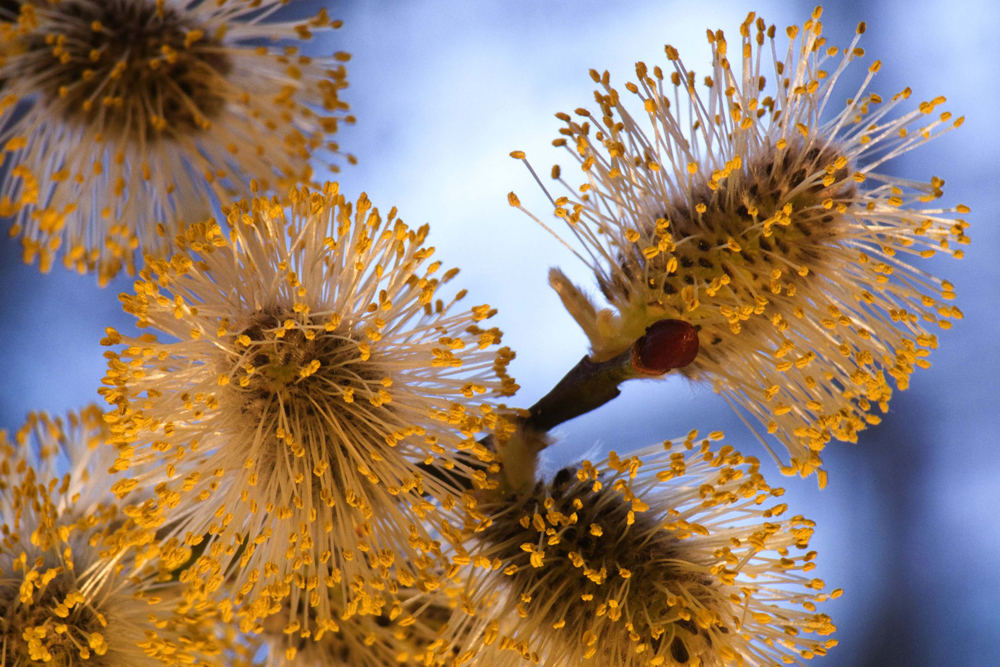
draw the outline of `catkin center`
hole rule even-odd
[[[485,540],[501,547],[504,564],[517,566],[509,581],[514,592],[530,592],[529,610],[541,612],[540,627],[557,627],[571,647],[593,636],[596,650],[609,653],[622,649],[621,623],[631,623],[631,628],[655,655],[667,650],[676,663],[685,663],[694,655],[713,645],[711,636],[682,611],[686,608],[711,606],[718,595],[715,581],[690,562],[682,543],[657,524],[648,513],[633,512],[632,507],[611,485],[594,492],[591,481],[579,482],[573,469],[562,469],[553,480],[547,501],[539,494],[525,503],[521,512],[503,517],[486,530]],[[541,545],[526,553],[523,545],[538,545],[542,535]],[[720,624],[716,630],[727,633]]]
[[[66,122],[85,125],[107,135],[123,135],[152,142],[164,133],[187,134],[207,129],[226,104],[223,79],[232,71],[232,62],[217,37],[204,26],[199,26],[181,10],[152,0],[65,0],[35,11],[40,25],[25,38],[25,75],[33,78],[49,106],[59,111]]]
[[[369,347],[363,343],[344,325],[328,331],[326,325],[294,325],[297,314],[279,309],[272,309],[255,314],[234,338],[234,350],[224,355],[220,361],[219,374],[230,379],[220,397],[224,408],[244,422],[249,433],[261,428],[268,438],[279,432],[298,456],[336,472],[345,461],[353,457],[361,443],[382,444],[397,422],[386,386],[389,382]],[[260,471],[267,472],[279,464],[278,447],[270,447],[260,462]],[[340,487],[339,475],[334,474],[334,483]]]
[[[850,177],[848,161],[832,146],[821,148],[793,140],[781,149],[766,147],[713,190],[706,185],[695,189],[684,202],[668,201],[650,204],[666,224],[649,223],[644,231],[648,237],[669,232],[674,249],[648,260],[638,251],[620,257],[620,273],[600,285],[607,299],[629,301],[635,281],[645,278],[650,291],[662,291],[664,302],[681,304],[684,290],[706,285],[724,275],[729,277],[729,288],[751,304],[758,294],[767,293],[778,272],[784,282],[804,286],[810,279],[809,274],[824,265],[829,246],[842,236],[848,213],[836,207],[850,204],[856,195],[856,185]]]

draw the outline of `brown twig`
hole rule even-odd
[[[529,409],[530,416],[525,419],[524,426],[541,431],[548,431],[558,425],[598,408],[620,395],[619,385],[626,380],[642,376],[633,368],[631,348],[609,361],[594,362],[585,356],[557,383],[555,387]]]

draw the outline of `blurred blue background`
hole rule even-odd
[[[952,665],[994,667],[1000,663],[1000,457],[997,452],[1000,393],[997,333],[1000,329],[1000,235],[994,219],[1000,209],[1000,90],[998,83],[1000,8],[993,2],[942,3],[920,0],[908,3],[845,2],[825,4],[824,29],[832,44],[847,45],[859,20],[869,23],[861,44],[869,55],[847,71],[859,76],[876,57],[884,62],[872,89],[886,97],[909,85],[918,99],[947,96],[947,109],[967,117],[964,127],[891,163],[892,173],[916,179],[946,178],[945,205],[971,205],[972,243],[964,260],[924,260],[923,267],[955,282],[965,320],[941,335],[931,370],[915,373],[909,391],[896,393],[883,424],[863,433],[857,445],[833,443],[825,453],[831,484],[821,492],[812,480],[785,479],[792,510],[817,520],[818,575],[847,593],[825,607],[839,627],[840,646],[818,662],[828,667]],[[560,265],[582,285],[592,282],[571,255],[534,223],[506,205],[506,193],[514,189],[528,208],[544,216],[550,208],[510,150],[524,150],[542,172],[564,156],[549,145],[559,126],[553,114],[594,103],[588,68],[609,69],[618,84],[634,76],[634,62],[664,63],[663,44],[678,46],[686,65],[703,74],[710,63],[705,28],[723,28],[733,42],[749,9],[780,27],[805,21],[814,5],[805,3],[529,1],[461,2],[373,0],[329,5],[346,26],[321,47],[353,53],[347,98],[359,122],[340,131],[339,141],[360,160],[340,176],[349,198],[364,190],[384,210],[395,204],[410,225],[432,222],[431,241],[447,265],[460,265],[470,299],[499,307],[498,324],[518,356],[511,370],[522,386],[517,402],[526,407],[544,394],[585,352],[586,342],[545,282],[549,266]],[[99,291],[94,278],[71,275],[59,269],[44,277],[20,263],[18,243],[3,238],[0,250],[0,427],[16,429],[28,410],[64,411],[94,400],[105,365],[98,342],[106,325],[129,331],[131,321],[119,311],[117,293],[131,288],[127,278]],[[780,479],[759,443],[710,389],[673,380],[632,384],[610,405],[559,429],[560,442],[548,452],[550,469],[575,458],[649,444],[697,429],[725,429],[728,442],[765,460],[765,471]],[[857,88],[847,80],[832,99],[846,100]]]

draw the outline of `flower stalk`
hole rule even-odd
[[[694,360],[698,351],[698,337],[694,327],[684,321],[667,319],[654,323],[629,349],[606,361],[592,361],[590,356],[585,356],[557,383],[555,387],[531,407],[524,423],[526,427],[541,431],[548,431],[557,426],[600,407],[620,395],[619,385],[628,380],[649,378],[660,376],[673,369],[684,367]]]

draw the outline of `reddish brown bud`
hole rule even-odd
[[[638,339],[632,347],[631,361],[634,369],[644,375],[655,376],[662,375],[671,370],[684,367],[694,361],[699,349],[699,341],[697,332],[691,324],[681,320],[666,319],[657,322],[647,328],[645,335]]]

